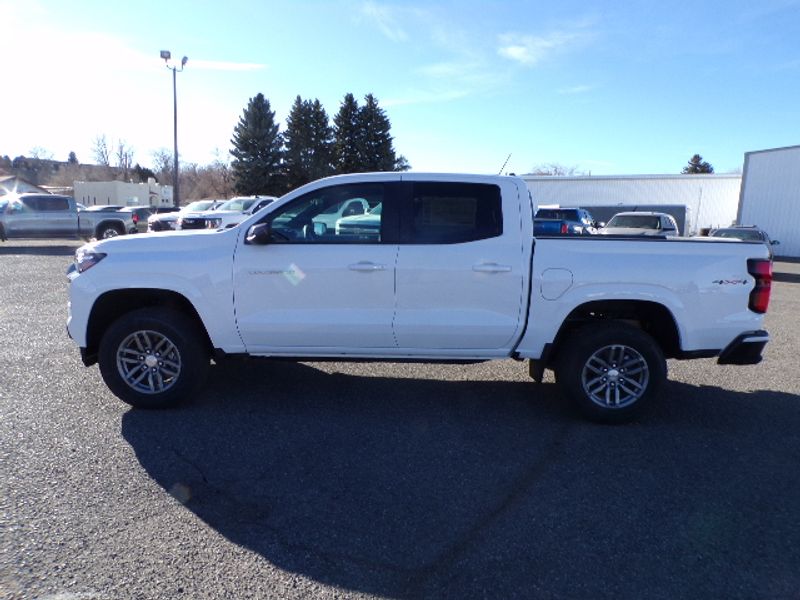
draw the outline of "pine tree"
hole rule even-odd
[[[284,134],[285,148],[285,168],[287,189],[293,189],[308,182],[330,175],[332,171],[333,134],[326,111],[317,99],[303,101],[298,94],[287,119],[287,127]]]
[[[393,139],[390,133],[391,126],[388,118],[383,110],[378,105],[377,99],[371,94],[366,94],[365,99],[365,105],[359,110],[358,117],[359,128],[361,133],[359,137],[358,144],[361,166],[362,171],[394,171],[397,159],[392,143]]]
[[[361,131],[359,125],[359,106],[352,93],[347,93],[344,98],[338,112],[334,119],[334,168],[336,173],[342,174],[358,172],[362,170],[360,163],[359,146],[359,139]]]
[[[682,174],[691,174],[714,173],[714,168],[710,163],[703,161],[702,156],[695,154],[688,162],[687,166],[683,167]]]
[[[75,152],[74,151],[70,151],[69,153],[67,163],[73,165],[78,165],[79,163],[78,159]]]
[[[234,130],[232,141],[233,148],[230,152],[233,158],[231,165],[237,193],[246,195],[263,194],[278,195],[283,192],[283,178],[281,173],[283,154],[282,148],[283,142],[278,125],[274,121],[275,112],[271,110],[269,101],[260,93],[250,99]]]

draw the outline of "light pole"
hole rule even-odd
[[[186,56],[182,57],[180,68],[174,65],[170,66],[171,52],[167,50],[160,50],[160,57],[165,60],[166,67],[172,71],[173,81],[174,117],[174,144],[173,201],[174,206],[179,206],[179,172],[178,157],[177,134],[177,101],[176,78],[176,73],[183,70],[188,60]]]

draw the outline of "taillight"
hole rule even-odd
[[[749,309],[757,313],[766,313],[770,298],[772,278],[772,262],[767,259],[748,259],[747,264],[749,274],[753,276],[755,280],[755,288],[750,292],[749,303]]]
[[[132,213],[132,220],[134,224],[138,224],[139,219],[139,215],[136,213]]]
[[[560,232],[562,234],[568,234],[569,230],[569,228],[567,224],[562,222]]]

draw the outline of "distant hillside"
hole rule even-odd
[[[0,159],[0,174],[17,176],[39,186],[66,187],[71,187],[74,181],[100,181],[137,179],[133,171],[128,169],[128,178],[124,177],[123,170],[117,167],[72,163],[48,159],[30,158],[22,156],[13,159],[3,155]]]

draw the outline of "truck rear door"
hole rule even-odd
[[[78,229],[77,211],[71,207],[68,197],[52,195],[54,196],[42,196],[38,197],[40,221],[40,226],[43,234],[52,237],[59,237],[66,236],[73,237],[77,235]]]
[[[513,345],[522,327],[527,300],[527,286],[530,250],[523,247],[519,191],[513,182],[494,179],[493,183],[430,181],[411,181],[403,185],[407,195],[402,203],[401,234],[396,271],[396,307],[393,327],[398,346],[412,354],[436,354],[436,350],[506,350]],[[413,179],[415,175],[406,175],[403,180]]]

